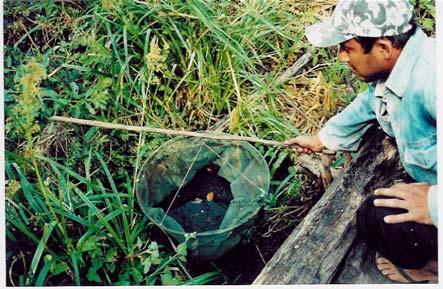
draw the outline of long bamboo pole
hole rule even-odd
[[[142,132],[146,132],[161,133],[171,135],[179,135],[203,138],[220,140],[235,141],[246,141],[251,142],[262,143],[267,145],[278,146],[284,146],[286,145],[282,142],[268,140],[252,137],[246,137],[223,133],[224,134],[216,134],[200,132],[184,131],[147,127],[133,126],[96,121],[74,118],[58,116],[51,116],[50,120],[76,124],[80,125],[84,125],[98,127],[108,129],[120,129],[129,131]]]

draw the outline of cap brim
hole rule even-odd
[[[328,47],[333,46],[348,40],[354,37],[353,35],[343,34],[333,26],[333,25],[331,20],[319,23],[306,27],[305,34],[309,42],[313,45],[317,47]]]

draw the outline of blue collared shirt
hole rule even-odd
[[[428,193],[428,205],[433,223],[437,226],[437,152],[436,109],[436,74],[435,39],[428,37],[418,26],[416,31],[403,48],[387,80],[371,83],[366,91],[358,95],[343,111],[331,118],[319,132],[319,138],[327,149],[356,151],[363,135],[371,125],[371,120],[376,119],[384,131],[390,136],[395,138],[402,163],[407,173],[418,182],[425,182],[433,185]]]

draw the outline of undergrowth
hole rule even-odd
[[[314,57],[304,69],[304,76],[283,84],[277,78],[311,47],[303,37],[303,28],[329,13],[335,1],[320,1],[315,4],[304,1],[185,1],[98,0],[94,1],[37,1],[29,4],[7,0],[4,5],[5,33],[4,96],[6,139],[6,222],[8,285],[22,286],[87,285],[174,285],[207,284],[220,278],[220,272],[213,271],[193,277],[186,269],[186,244],[159,244],[151,240],[150,229],[153,225],[142,213],[135,200],[136,177],[142,161],[170,137],[165,135],[141,134],[120,130],[101,130],[97,128],[72,126],[48,121],[49,116],[59,115],[131,125],[204,131],[224,117],[228,117],[230,133],[282,141],[306,131],[315,131],[319,123],[316,114],[311,122],[297,124],[291,116],[297,114],[294,90],[316,97],[320,116],[329,117],[348,103],[365,85],[355,80],[348,70],[336,60],[336,51],[323,49],[312,51]],[[286,199],[296,197],[302,183],[301,177],[291,165],[285,177],[276,177],[276,171],[289,156],[289,151],[256,145],[267,161],[273,178],[267,208],[278,209]],[[435,12],[433,1],[420,1],[417,9],[420,22],[428,34],[434,32]]]

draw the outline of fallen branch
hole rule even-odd
[[[298,73],[298,71],[306,65],[312,58],[312,52],[309,51],[305,53],[290,67],[277,78],[277,84],[282,84],[288,80],[291,77]]]

